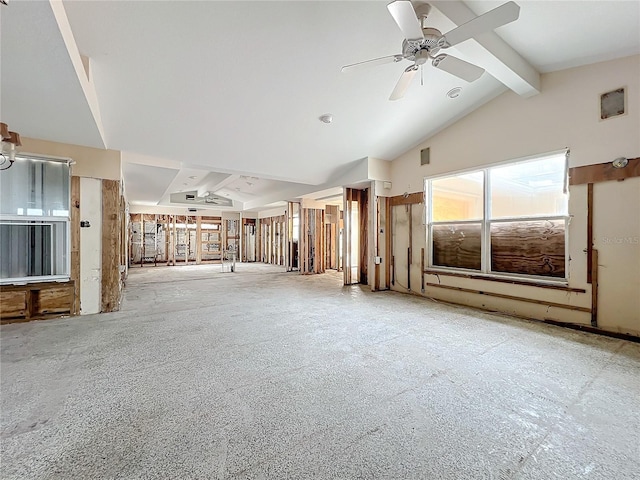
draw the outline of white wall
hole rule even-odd
[[[401,156],[392,163],[392,195],[422,191],[425,177],[558,150],[567,147],[571,150],[570,167],[609,162],[620,155],[631,158],[640,156],[640,56],[629,57],[542,75],[542,93],[526,100],[511,92],[507,92]],[[633,239],[640,239],[640,177],[620,182],[599,183],[594,186],[594,245],[600,252],[599,326],[606,329],[640,335],[640,242]],[[527,287],[507,286],[482,281],[441,277],[442,281],[453,286],[547,299],[554,302],[590,306],[590,285],[586,283],[586,186],[575,186],[570,189],[569,211],[572,218],[569,230],[570,287],[585,288],[586,294],[571,294]],[[559,309],[540,308],[534,305],[434,288],[426,291],[427,295],[486,308],[493,308],[534,318],[545,318],[589,324],[590,314]],[[623,86],[627,88],[628,114],[604,121],[599,120],[599,95]],[[420,149],[431,147],[431,164],[420,167]]]
[[[101,180],[82,177],[80,181],[80,221],[89,221],[90,227],[80,227],[80,310],[81,314],[92,314],[101,312],[101,263],[102,257],[101,250],[102,228],[102,189]]]
[[[115,180],[121,180],[121,155],[120,151],[101,149],[29,138],[21,138],[23,145],[20,150],[25,153],[71,158],[75,162],[72,166],[72,175],[76,176],[97,178]]]

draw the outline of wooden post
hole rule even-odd
[[[392,283],[391,280],[391,276],[393,260],[392,255],[392,210],[390,200],[389,198],[385,198],[385,260],[384,258],[385,266],[385,282],[386,288],[390,288]]]
[[[408,204],[408,209],[409,234],[409,241],[407,263],[407,273],[408,277],[407,282],[407,289],[411,291],[411,275],[412,253],[412,204]]]
[[[120,182],[116,180],[102,180],[102,243],[101,276],[101,312],[109,312],[118,310],[120,297],[120,275],[119,271],[120,231],[119,206]]]
[[[598,295],[598,252],[596,249],[592,249],[592,257],[591,255],[592,263],[591,277],[592,293],[591,320],[591,324],[593,327],[597,327]]]
[[[172,221],[173,219],[173,224],[172,228],[173,232],[172,247],[172,265],[175,266],[176,264],[176,258],[175,260],[177,245],[177,227],[176,222],[177,216],[173,214]]]
[[[201,225],[202,223],[200,215],[196,219],[196,264],[201,264],[202,260],[202,244],[201,240],[202,236],[202,230]]]
[[[593,258],[593,183],[588,183],[587,198],[587,268],[587,283],[592,284]]]
[[[421,247],[421,293],[425,293],[425,276],[424,272],[425,270],[424,257],[425,249]]]
[[[70,264],[71,264],[70,279],[74,281],[74,300],[71,315],[78,315],[80,312],[80,288],[81,284],[80,277],[80,176],[72,176],[70,186],[71,194],[70,231],[71,241]]]

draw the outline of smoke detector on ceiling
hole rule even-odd
[[[332,123],[333,119],[333,118],[332,114],[328,113],[326,114],[324,114],[319,117],[320,121],[321,121],[326,124],[328,124]]]
[[[453,88],[446,93],[447,97],[453,99],[459,97],[461,93],[462,88],[460,87],[455,87]]]

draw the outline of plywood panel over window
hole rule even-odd
[[[565,278],[565,222],[560,220],[546,220],[544,221],[512,222],[496,223],[491,225],[491,271],[498,272],[545,276]]]
[[[434,226],[432,231],[433,239],[433,265],[477,270],[481,270],[481,250],[482,226],[479,222],[474,224],[460,224],[440,225]]]

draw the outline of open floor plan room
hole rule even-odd
[[[220,272],[220,265],[132,269],[121,312],[2,326],[2,478],[147,478],[256,479],[260,478],[567,479],[572,478],[633,479],[640,470],[640,344],[584,333],[391,292],[373,293],[358,285],[344,286],[340,275],[299,276],[268,265],[242,263],[234,274]],[[277,301],[285,291],[287,302]]]
[[[640,479],[640,4],[637,0],[396,0],[270,1],[0,0],[0,478],[11,480],[123,479],[532,480],[617,480]]]

